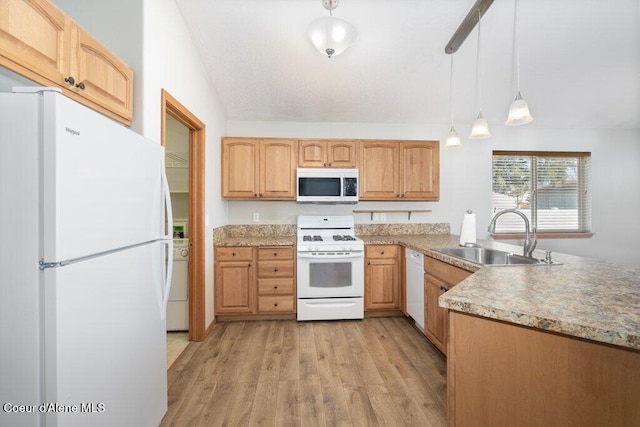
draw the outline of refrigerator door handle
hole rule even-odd
[[[163,239],[173,239],[173,217],[171,201],[170,190],[163,160],[162,167],[162,174],[161,172],[163,190],[164,208],[166,215],[166,220],[163,226]]]
[[[171,288],[172,275],[173,265],[173,240],[165,240],[161,243],[167,246],[167,255],[165,256],[166,264],[165,269],[166,273],[163,293],[162,306],[161,319],[164,320],[166,319],[169,296]]]

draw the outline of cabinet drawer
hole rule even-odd
[[[293,312],[294,305],[294,301],[293,296],[258,296],[258,308],[259,312]]]
[[[365,256],[368,258],[394,258],[398,256],[399,252],[399,247],[396,245],[368,245],[364,247],[366,252]]]
[[[293,294],[294,284],[294,278],[270,278],[268,279],[258,279],[258,291],[259,295],[269,294],[270,295],[277,295],[284,294],[289,295]]]
[[[450,284],[455,285],[469,276],[474,273],[470,272],[430,257],[424,257],[424,267],[425,273],[440,279]]]
[[[288,260],[292,260],[294,252],[292,247],[262,247],[258,249],[258,260],[278,260],[283,259]]]
[[[262,261],[258,263],[258,277],[293,277],[294,273],[294,263],[291,261]]]
[[[242,260],[251,261],[253,258],[253,247],[218,247],[215,252],[215,256],[217,261],[231,261]]]

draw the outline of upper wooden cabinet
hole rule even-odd
[[[67,96],[125,124],[130,125],[132,120],[133,72],[131,68],[107,49],[48,0],[1,0],[0,5],[0,64],[43,85],[60,87]]]
[[[357,165],[357,141],[349,140],[304,140],[299,142],[298,153],[298,167],[320,167],[343,168],[355,168]]]
[[[439,200],[439,141],[382,141],[368,140],[360,142],[360,200],[396,200],[400,199],[419,200]]]
[[[223,138],[222,145],[222,197],[229,199],[288,200],[295,200],[295,176],[297,145],[296,140],[281,139],[228,138]]]

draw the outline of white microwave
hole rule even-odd
[[[358,169],[310,168],[298,168],[296,174],[297,202],[302,203],[354,203],[358,202]]]

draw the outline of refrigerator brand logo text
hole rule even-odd
[[[81,135],[80,134],[80,132],[70,128],[66,127],[65,130],[72,135],[77,136]]]

